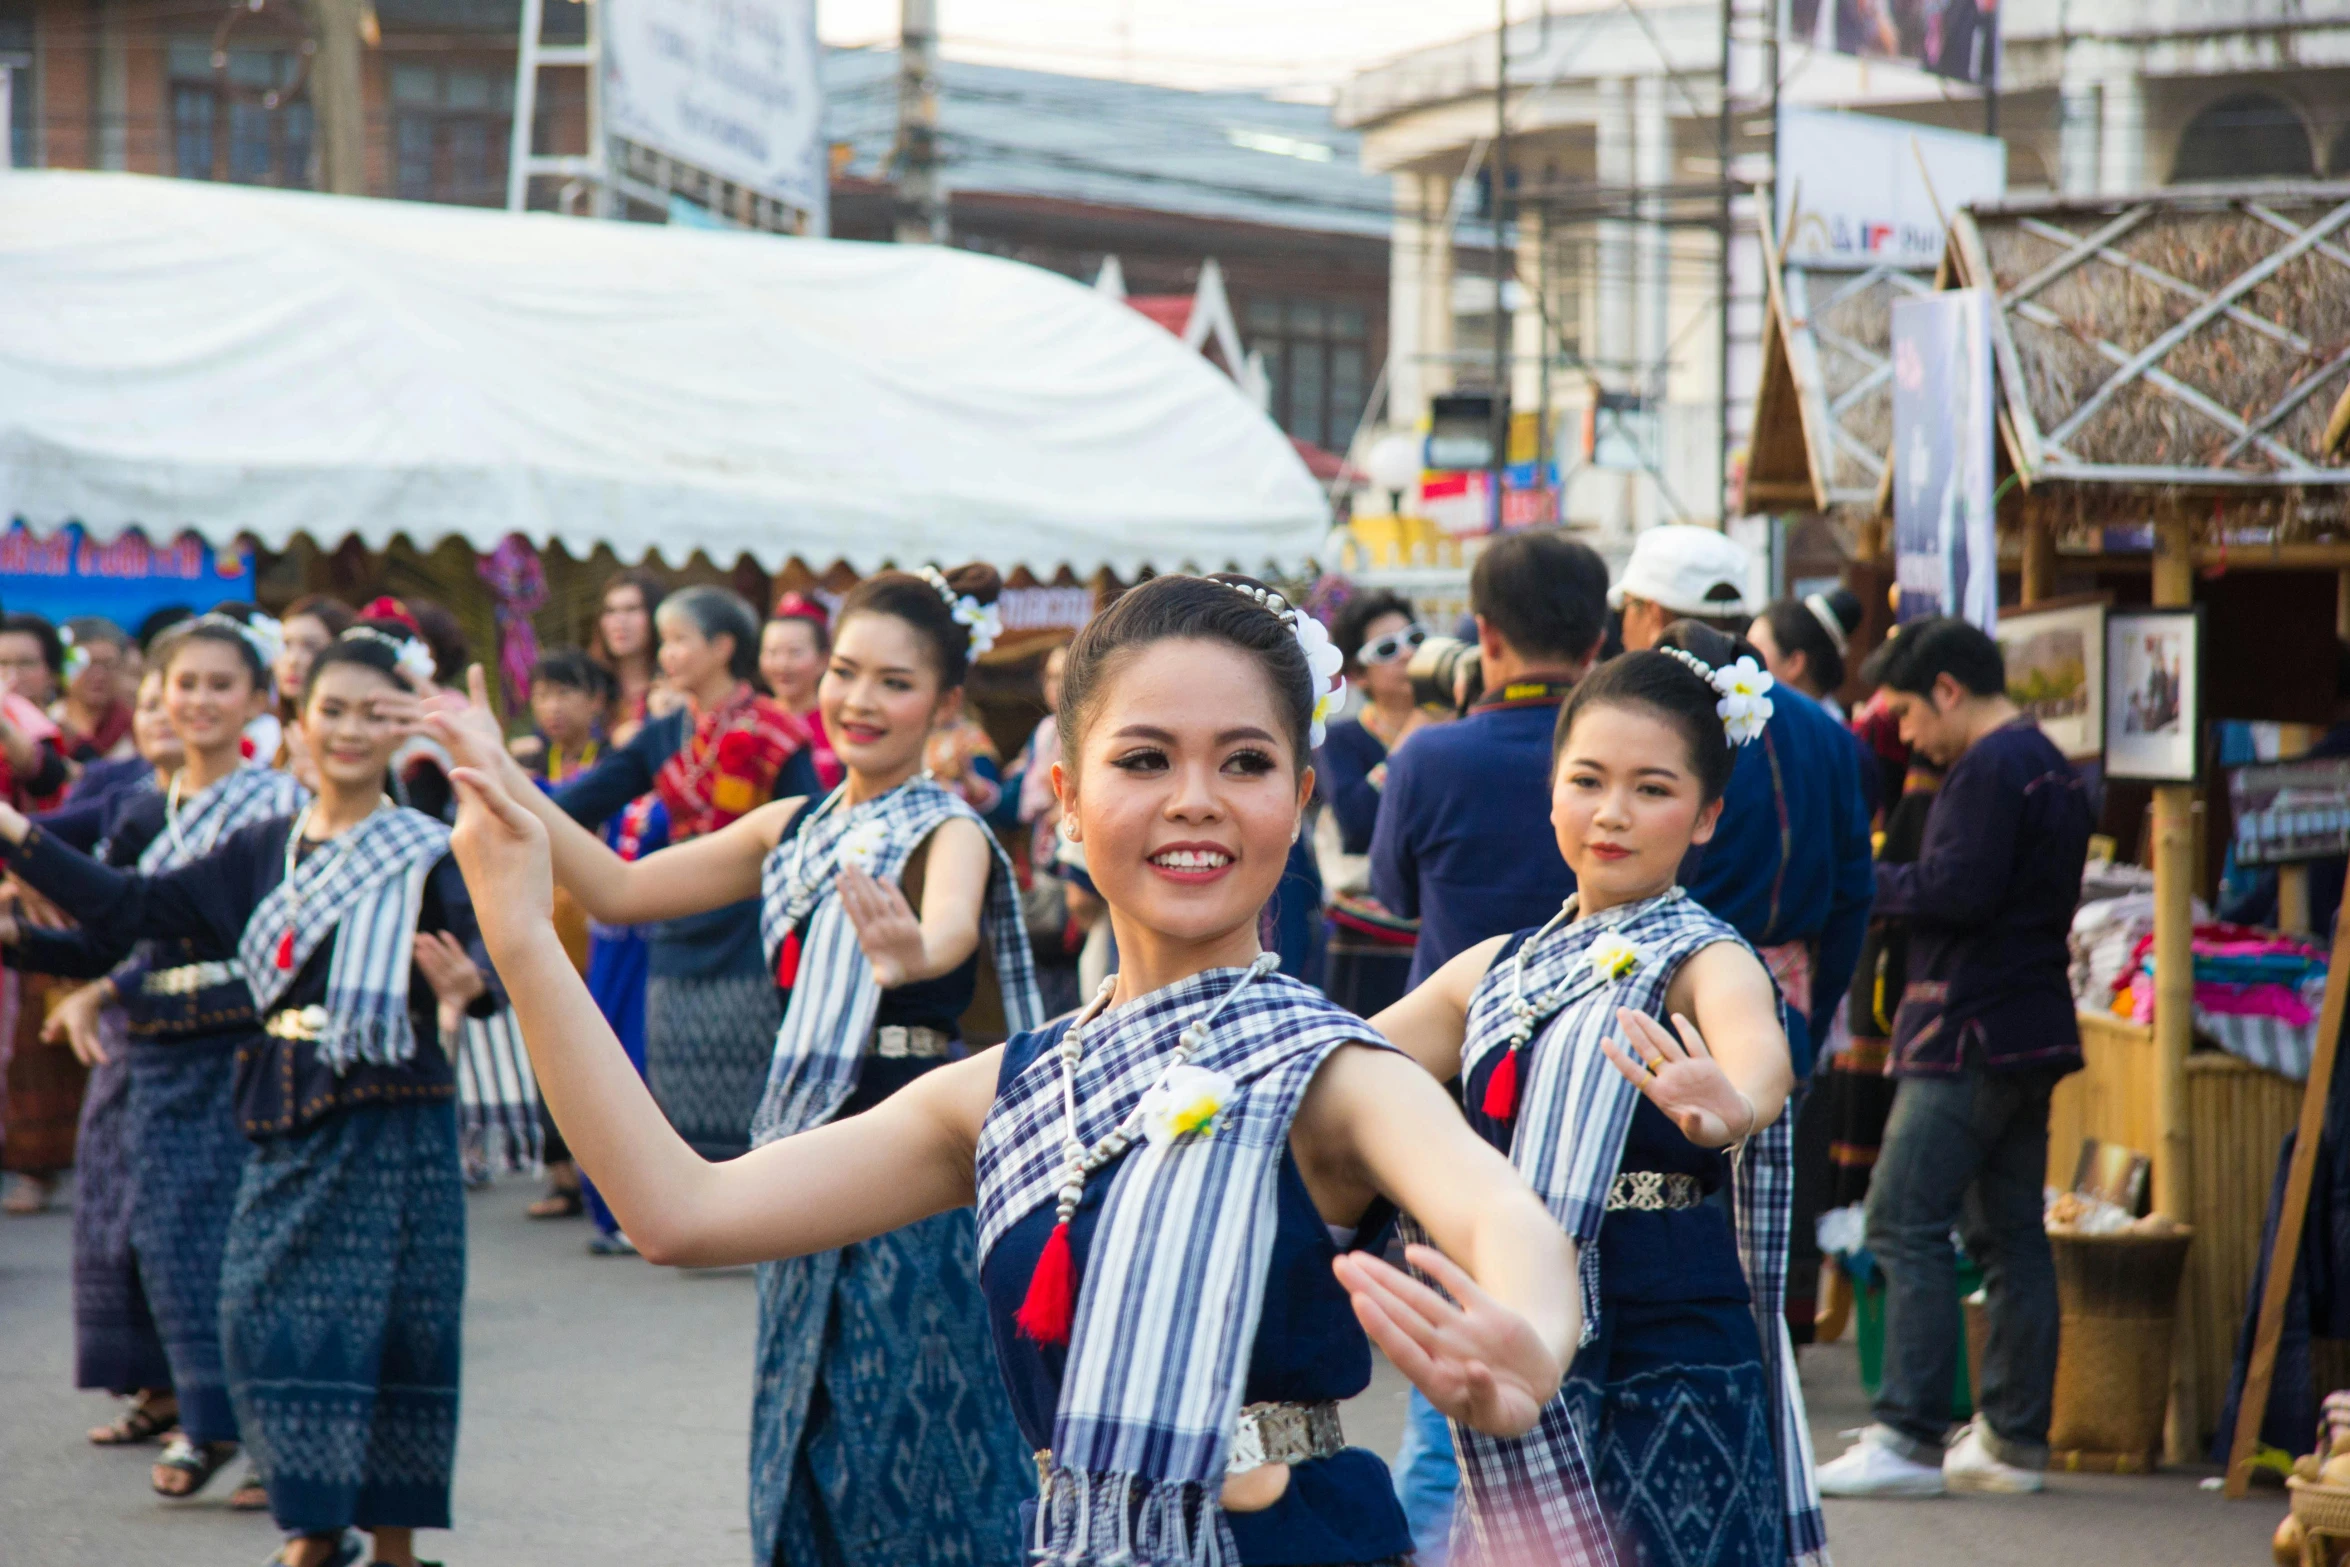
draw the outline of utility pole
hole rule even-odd
[[[936,69],[938,56],[937,0],[902,0],[897,135],[893,159],[898,184],[894,238],[901,243],[946,243],[949,238],[947,209],[938,174]]]
[[[1491,218],[1491,273],[1494,292],[1490,475],[1493,527],[1498,532],[1504,518],[1503,495],[1508,461],[1511,323],[1506,301],[1506,281],[1509,275],[1504,246],[1508,155],[1508,0],[1497,0],[1495,123],[1489,167]]]
[[[316,46],[307,87],[316,129],[319,162],[318,187],[335,194],[364,195],[367,187],[361,60],[363,18],[369,14],[364,0],[301,0],[301,10]]]

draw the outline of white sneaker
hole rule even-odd
[[[1946,1450],[1942,1471],[1944,1484],[1950,1492],[1988,1494],[2028,1494],[2043,1491],[2045,1482],[2042,1472],[2011,1465],[1997,1458],[1983,1442],[1980,1420],[1969,1424],[1957,1441]]]
[[[1909,1459],[1881,1440],[1872,1428],[1864,1432],[1844,1454],[1818,1467],[1817,1480],[1821,1495],[1835,1497],[1916,1498],[1939,1496],[1946,1492],[1943,1468]]]

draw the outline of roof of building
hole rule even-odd
[[[949,60],[939,65],[939,134],[947,189],[1056,197],[1109,206],[1177,212],[1289,228],[1386,235],[1392,198],[1387,179],[1361,168],[1358,136],[1333,126],[1328,108],[1239,91],[1206,92]],[[826,95],[825,136],[854,150],[848,173],[880,174],[895,137],[898,59],[895,49],[826,49],[822,70]]]

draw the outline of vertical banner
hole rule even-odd
[[[1997,554],[1992,481],[1995,424],[1989,326],[1990,297],[1982,290],[1956,290],[1894,302],[1892,318],[1895,550],[1900,621],[1940,614],[1958,615],[1995,634],[1998,608]]]

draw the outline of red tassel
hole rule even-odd
[[[1482,1112],[1489,1118],[1499,1122],[1514,1119],[1518,1094],[1518,1051],[1513,1047],[1507,1049],[1488,1079],[1482,1103]]]
[[[1057,1222],[1037,1262],[1025,1297],[1014,1319],[1023,1334],[1041,1345],[1066,1346],[1070,1340],[1076,1292],[1076,1278],[1066,1222]]]
[[[274,964],[278,971],[291,971],[295,966],[295,939],[293,930],[289,927],[282,936],[275,953]]]
[[[779,988],[788,991],[794,988],[801,959],[801,945],[797,931],[788,931],[780,946],[775,969],[775,978]]]

